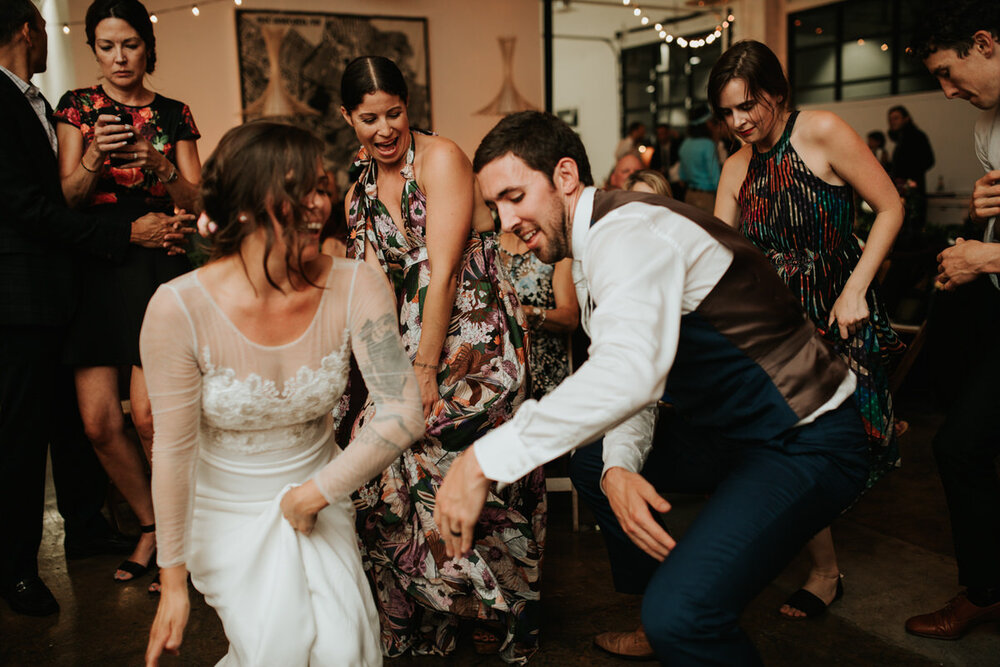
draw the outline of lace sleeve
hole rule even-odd
[[[348,316],[352,347],[366,385],[375,405],[375,416],[363,427],[345,450],[315,475],[314,480],[328,503],[347,496],[386,467],[424,433],[424,421],[419,390],[413,368],[400,340],[395,301],[383,277],[375,268],[359,263]]]
[[[191,514],[201,406],[202,374],[197,362],[195,333],[192,322],[177,293],[168,286],[161,286],[149,302],[140,335],[140,351],[154,422],[152,477],[152,492],[157,524],[157,562],[161,568],[185,563],[185,545]]]

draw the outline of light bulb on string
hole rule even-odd
[[[197,5],[193,5],[191,8],[191,13],[196,17],[200,15],[200,10]]]
[[[242,4],[243,0],[234,0],[234,4],[237,6],[242,6]]]
[[[151,23],[155,24],[158,23],[158,16],[154,13],[149,16]]]
[[[68,24],[64,24],[62,28],[62,32],[65,34],[70,34],[70,28]]]
[[[636,7],[633,11],[634,15],[636,16],[640,16],[642,12],[640,8],[638,7]]]
[[[648,17],[644,16],[641,19],[642,26],[643,25],[647,25],[649,21]]]

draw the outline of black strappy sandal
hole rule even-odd
[[[118,570],[124,571],[132,576],[127,579],[120,579],[115,576],[115,582],[124,583],[134,581],[155,567],[156,559],[156,550],[154,549],[148,561],[145,565],[132,560],[126,559],[118,566]],[[141,533],[147,534],[156,532],[155,523],[140,526]]]

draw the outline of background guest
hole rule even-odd
[[[604,186],[604,190],[615,190],[623,188],[626,180],[631,174],[643,168],[642,162],[636,153],[627,153],[618,159]]]
[[[155,213],[137,218],[88,216],[67,209],[59,180],[56,133],[49,120],[47,101],[29,80],[46,69],[47,45],[45,21],[30,0],[7,0],[0,4],[0,153],[0,188],[3,204],[0,208],[0,245],[5,249],[0,268],[0,505],[0,535],[4,535],[4,547],[0,552],[0,593],[16,613],[43,616],[59,611],[58,603],[38,574],[37,552],[41,543],[47,444],[51,439],[60,452],[53,455],[57,485],[64,472],[93,480],[84,465],[61,456],[66,441],[77,436],[60,433],[74,419],[60,406],[64,404],[60,360],[67,324],[76,306],[76,284],[72,271],[72,253],[85,253],[121,262],[131,242],[154,248],[183,237],[174,226],[191,220],[192,216],[171,216]],[[67,535],[83,527],[86,540],[89,511],[79,507],[73,512],[80,522],[67,520]],[[69,544],[67,556],[90,553],[97,544]],[[59,505],[81,499],[59,492]],[[66,469],[65,462],[81,470]]]
[[[477,621],[473,638],[479,652],[499,652],[506,662],[523,663],[537,648],[539,588],[546,502],[541,467],[507,488],[491,491],[491,513],[483,520],[473,552],[456,560],[448,559],[438,546],[441,538],[433,522],[434,496],[453,460],[483,433],[511,418],[525,394],[526,356],[523,314],[500,260],[493,218],[475,187],[470,161],[451,140],[411,130],[407,114],[408,89],[400,71],[390,59],[369,56],[356,59],[346,67],[341,83],[342,114],[361,142],[362,175],[348,193],[349,256],[367,261],[384,272],[397,297],[400,332],[420,385],[428,434],[359,492],[357,525],[380,613],[383,649],[389,657],[408,652],[446,654],[454,650],[460,617]],[[369,400],[354,428],[372,419],[374,405]],[[493,602],[504,598],[507,608],[501,612]]]
[[[649,169],[635,172],[626,179],[624,189],[628,191],[644,192],[657,194],[672,198],[672,193],[671,188],[667,180],[660,172]]]
[[[883,132],[876,130],[868,133],[866,139],[867,145],[881,165],[889,172],[891,165],[891,159],[889,154],[885,147],[886,145],[886,138]]]
[[[636,121],[629,124],[626,134],[617,145],[614,153],[614,157],[616,161],[629,153],[638,153],[638,147],[645,137],[646,131],[645,125],[640,122]]]
[[[692,110],[686,138],[679,149],[680,179],[686,186],[684,201],[711,214],[715,207],[715,200],[721,169],[717,147],[708,123],[711,117],[711,113],[707,106],[699,106]]]
[[[906,216],[901,239],[909,245],[926,224],[926,172],[934,166],[935,162],[934,154],[926,134],[917,128],[905,107],[897,104],[888,110],[889,138],[894,142],[889,173],[899,190],[905,196]]]
[[[147,11],[139,0],[98,0],[89,6],[86,18],[86,39],[96,57],[104,83],[64,94],[56,112],[63,191],[71,207],[127,218],[149,211],[196,210],[200,163],[195,142],[199,135],[187,105],[150,91],[143,82],[156,66],[155,36]],[[119,393],[119,368],[127,367],[132,420],[147,455],[150,459],[153,424],[139,357],[138,335],[147,302],[158,285],[192,268],[183,252],[131,247],[121,264],[84,256],[77,261],[83,299],[71,327],[64,359],[76,368],[77,391],[84,427],[111,479],[126,498],[140,523],[142,534],[133,554],[119,566],[114,579],[125,582],[143,574],[153,566],[155,521],[144,459],[126,434]]]
[[[572,274],[572,260],[563,260],[553,265],[542,262],[528,248],[527,244],[513,233],[501,233],[499,247],[525,315],[530,333],[528,373],[531,398],[540,399],[570,374],[568,344],[569,336],[579,325],[579,309]]]

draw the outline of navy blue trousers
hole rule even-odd
[[[678,417],[665,416],[658,426],[653,449],[642,473],[660,492],[711,492],[709,500],[668,557],[660,564],[640,551],[626,537],[598,486],[602,467],[600,441],[577,451],[571,461],[571,476],[580,494],[592,509],[604,534],[618,591],[644,594],[641,622],[661,663],[672,665],[760,665],[758,652],[737,624],[743,609],[787,564],[818,531],[827,526],[862,492],[867,475],[866,438],[855,404],[851,399],[842,407],[773,441],[751,443],[728,441],[717,433],[694,427]]]

